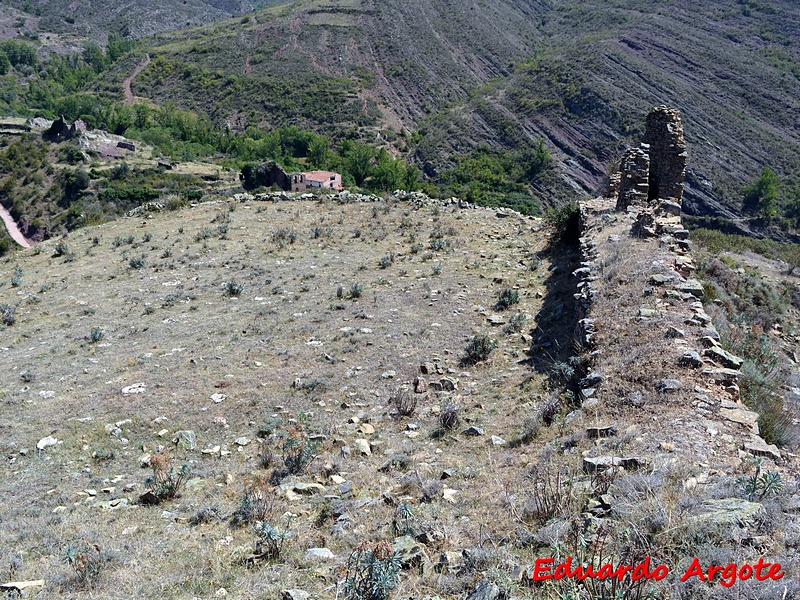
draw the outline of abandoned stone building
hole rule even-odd
[[[621,161],[619,173],[610,182],[610,190],[612,197],[617,197],[617,210],[625,210],[629,207],[654,205],[658,200],[668,200],[680,206],[682,202],[685,169],[687,154],[680,114],[677,110],[662,105],[652,109],[647,117],[645,134],[642,142],[638,147],[630,148],[624,155]]]

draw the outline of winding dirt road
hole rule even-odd
[[[31,248],[34,244],[23,235],[16,223],[8,211],[0,204],[0,215],[11,237],[21,246],[25,248]]]
[[[124,80],[122,86],[126,105],[132,106],[134,103],[134,96],[131,89],[131,84],[135,77],[150,64],[150,59],[149,54],[146,54],[144,60],[136,66],[132,73]]]

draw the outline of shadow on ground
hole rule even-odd
[[[558,370],[558,366],[568,363],[569,359],[580,352],[576,347],[575,334],[578,317],[575,295],[576,291],[575,280],[571,273],[579,267],[580,257],[577,230],[558,237],[552,237],[546,249],[539,254],[543,262],[541,269],[548,268],[547,276],[544,282],[546,290],[542,306],[535,318],[536,326],[531,330],[532,340],[528,353],[528,363],[536,373],[554,376]]]

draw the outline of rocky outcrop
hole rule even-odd
[[[291,183],[290,178],[283,168],[274,161],[268,161],[258,165],[245,165],[242,171],[242,175],[245,189],[254,189],[260,187],[270,187],[275,185],[281,189],[287,191],[291,189]]]

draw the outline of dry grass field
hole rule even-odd
[[[575,254],[545,251],[548,239],[539,220],[485,210],[402,203],[266,202],[229,200],[87,228],[11,256],[1,263],[0,304],[12,306],[15,323],[2,329],[0,386],[3,468],[0,478],[0,580],[46,580],[38,598],[221,598],[275,598],[286,588],[301,588],[321,597],[334,597],[350,552],[362,541],[392,540],[392,518],[403,499],[413,503],[415,518],[431,527],[430,559],[438,561],[438,551],[500,544],[514,529],[502,491],[518,484],[541,447],[509,448],[548,395],[547,369],[532,366],[527,350],[539,343],[538,365],[569,355],[571,282],[564,274]],[[253,559],[257,537],[251,525],[232,523],[248,486],[275,498],[268,515],[277,527],[290,531],[279,560]],[[179,496],[151,507],[138,501],[152,470],[142,464],[162,450],[190,471]],[[315,457],[298,473],[271,483],[318,483],[307,497],[264,482],[282,461],[285,439],[302,435]],[[398,597],[421,597],[441,589],[443,576],[426,568],[425,574],[401,575]],[[484,335],[498,342],[487,362],[463,363],[469,338]],[[412,416],[399,416],[392,400],[407,388],[417,404]],[[456,404],[460,424],[440,431],[439,409]],[[518,303],[503,311],[494,305],[503,289],[518,290]],[[329,547],[335,558],[319,561],[303,556],[310,547]],[[449,597],[471,584],[470,577],[448,579]],[[413,381],[418,375],[427,381],[428,392],[414,394]],[[306,424],[302,433],[291,428],[299,418]],[[58,441],[50,446],[37,442],[50,436]],[[483,435],[462,434],[474,425]]]
[[[770,308],[742,303],[747,290],[759,290],[758,298],[787,298],[794,282],[773,268],[762,282],[744,256],[717,260],[698,251],[699,274],[706,278],[703,303],[681,289],[672,267],[689,258],[660,240],[629,237],[630,217],[608,212],[599,200],[588,234],[597,257],[578,270],[585,255],[555,236],[551,221],[415,197],[371,202],[330,199],[265,201],[241,195],[170,211],[162,210],[72,232],[67,238],[46,241],[0,262],[0,582],[39,582],[25,590],[25,598],[791,599],[798,592],[799,498],[792,428],[778,418],[761,435],[786,435],[779,457],[755,458],[745,445],[755,439],[754,415],[738,399],[759,391],[763,402],[793,385],[789,370],[767,372],[761,387],[753,387],[765,358],[746,353],[739,388],[703,373],[716,367],[700,345],[712,320],[726,344],[736,343],[742,327],[739,311],[776,322],[769,335],[788,357],[797,344],[796,309],[784,303]],[[576,563],[669,566],[665,581],[530,581],[537,559],[574,557]],[[786,576],[779,581],[743,581],[729,587],[680,577],[696,557],[704,567],[753,564],[759,557],[781,564]],[[589,280],[597,294],[590,313],[599,329],[594,346],[578,353],[575,290]],[[395,582],[392,563],[376,563],[359,571],[353,557],[390,556],[392,544],[403,567]],[[383,564],[384,591],[370,595],[363,588]],[[684,353],[699,348],[694,365],[685,364]]]

